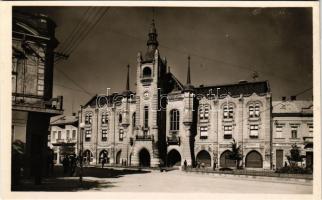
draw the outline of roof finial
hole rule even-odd
[[[190,69],[190,55],[188,55],[188,65],[187,78],[187,85],[191,85]]]
[[[130,66],[128,63],[127,68],[127,78],[126,87],[126,91],[129,91],[130,90],[129,81],[129,70]]]

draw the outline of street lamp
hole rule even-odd
[[[80,161],[80,169],[79,180],[81,187],[83,183],[83,181],[82,183],[83,175],[83,133],[85,125],[85,124],[82,119],[82,111],[83,107],[81,105],[81,118],[79,126],[80,128],[80,153],[79,157]]]

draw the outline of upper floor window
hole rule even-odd
[[[292,139],[296,139],[298,135],[297,136],[297,131],[298,127],[296,126],[291,126],[291,137]]]
[[[232,126],[230,125],[226,126],[224,126],[224,139],[231,139],[232,137]]]
[[[252,103],[254,104],[250,104],[249,107],[249,117],[259,117],[260,115],[260,104],[258,103]]]
[[[103,141],[107,141],[107,131],[108,130],[104,129],[102,131],[102,136],[101,140]]]
[[[61,131],[58,131],[58,138],[56,139],[61,139]]]
[[[313,134],[313,124],[308,124],[308,129],[310,130],[308,130],[310,135],[312,136]]]
[[[258,125],[250,125],[250,137],[253,138],[258,138],[259,129]]]
[[[176,109],[174,109],[170,111],[170,131],[177,131],[179,130],[180,114],[178,110]]]
[[[282,137],[283,126],[281,125],[276,125],[276,137],[278,138],[282,138],[283,136]]]
[[[122,114],[120,112],[118,120],[120,124],[121,122],[122,124]]]
[[[85,116],[85,124],[92,124],[92,113],[86,113]]]
[[[223,107],[223,118],[225,119],[229,119],[233,118],[233,106],[231,105],[227,105]]]
[[[108,124],[108,114],[106,113],[102,113],[101,123],[104,124]]]
[[[72,133],[72,139],[76,139],[76,130],[73,130]]]
[[[200,129],[200,139],[207,139],[208,135],[208,127],[206,126],[201,126]]]
[[[70,137],[70,130],[66,130],[66,139],[69,139]]]
[[[56,139],[56,135],[57,131],[53,131],[52,134],[52,139],[55,140]]]
[[[151,77],[152,72],[150,67],[145,67],[143,70],[143,77]]]
[[[199,109],[199,117],[200,121],[205,121],[209,119],[209,110],[210,110],[208,105],[201,105]]]
[[[122,141],[123,141],[124,134],[124,130],[122,129],[120,129],[119,132],[119,140]]]
[[[85,141],[87,141],[87,142],[91,140],[91,130],[86,130],[85,133]]]
[[[148,106],[144,106],[144,128],[147,128],[148,126],[149,111]]]
[[[134,112],[132,116],[132,127],[135,128],[136,126],[136,113]]]

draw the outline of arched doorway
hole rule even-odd
[[[117,152],[116,157],[116,164],[120,164],[121,152],[121,150]]]
[[[168,153],[167,160],[167,165],[170,166],[181,166],[181,156],[179,152],[177,150],[173,149]]]
[[[101,163],[103,159],[105,159],[107,164],[108,162],[109,164],[108,152],[106,150],[102,150],[99,155],[99,163]]]
[[[263,166],[263,162],[261,154],[254,150],[252,151],[251,151],[247,154],[245,163],[245,167],[252,168],[262,168]]]
[[[229,154],[232,152],[228,150],[227,150],[223,152],[220,157],[220,167],[224,168],[235,167],[236,165],[236,161],[234,160],[229,159]]]
[[[83,158],[85,166],[86,164],[90,164],[93,160],[93,155],[90,150],[85,150],[83,153]]]
[[[143,148],[139,153],[139,165],[143,167],[150,167],[150,155],[147,149]]]
[[[203,150],[199,152],[196,157],[197,162],[201,162],[199,163],[203,165],[206,167],[211,167],[211,157],[209,153],[205,150]]]

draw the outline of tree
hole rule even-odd
[[[241,153],[241,145],[238,146],[234,138],[232,143],[231,141],[231,151],[228,156],[228,159],[233,160],[237,161],[236,162],[236,168],[239,169],[240,167],[240,161],[241,161],[243,157]]]
[[[300,148],[295,144],[293,144],[291,149],[290,152],[290,156],[287,156],[287,158],[290,164],[290,166],[297,166],[298,161],[299,162],[302,162],[303,160],[303,156],[301,156]]]

